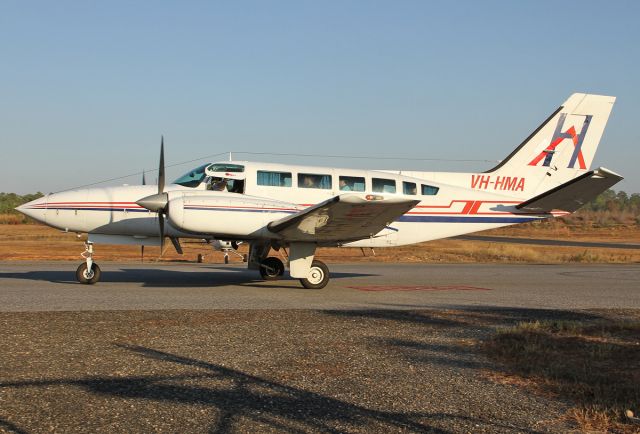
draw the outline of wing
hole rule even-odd
[[[599,168],[588,172],[561,185],[524,202],[516,206],[516,208],[536,212],[546,212],[554,210],[561,210],[571,212],[575,211],[585,204],[594,199],[601,193],[605,191],[624,178],[615,173],[603,168]]]
[[[325,244],[349,242],[372,237],[405,213],[416,206],[420,201],[397,197],[389,198],[378,195],[342,194],[295,214],[270,223],[268,227],[270,231],[278,234],[285,240],[289,242],[313,242]]]

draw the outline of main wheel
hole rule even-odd
[[[311,266],[308,278],[300,279],[301,284],[308,289],[322,289],[328,284],[330,276],[328,267],[322,262],[318,260],[314,260]]]
[[[275,280],[279,280],[282,275],[284,275],[285,269],[283,262],[279,259],[275,257],[268,257],[261,263],[260,268],[260,273],[263,279],[268,281]]]
[[[94,284],[100,280],[101,275],[101,271],[98,265],[95,263],[92,264],[91,270],[88,270],[86,262],[80,265],[77,269],[76,273],[76,277],[77,281],[83,284]]]

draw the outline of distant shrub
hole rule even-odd
[[[15,208],[25,203],[29,202],[38,198],[43,197],[43,195],[40,191],[34,194],[18,195],[14,193],[8,193],[0,192],[0,214],[10,214],[19,215]]]

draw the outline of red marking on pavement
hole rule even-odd
[[[363,291],[449,291],[453,290],[466,291],[485,291],[492,290],[489,288],[485,288],[469,286],[451,285],[440,286],[418,285],[411,286],[397,285],[371,285],[369,286],[348,286],[348,288]]]

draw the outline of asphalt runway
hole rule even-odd
[[[101,282],[92,286],[75,283],[76,263],[0,262],[0,312],[202,309],[398,309],[459,308],[480,306],[557,309],[640,308],[640,265],[515,265],[493,264],[331,264],[332,281],[322,290],[305,290],[297,280],[287,278],[277,282],[262,282],[256,272],[247,270],[241,265],[100,263],[103,273]]]
[[[306,290],[294,279],[266,283],[241,265],[100,263],[104,281],[92,286],[75,283],[76,263],[0,262],[0,432],[32,433],[229,432],[357,432],[514,433],[569,432],[575,429],[567,415],[572,407],[570,398],[515,385],[511,369],[495,361],[484,346],[499,329],[525,321],[568,320],[600,322],[629,312],[617,308],[640,308],[640,265],[331,264],[332,280],[324,290]],[[610,345],[591,340],[589,352],[606,353]],[[568,359],[570,372],[585,368],[581,358]],[[621,358],[620,372],[633,372],[633,363]],[[592,311],[583,308],[616,308]],[[578,403],[591,408],[591,401]]]

